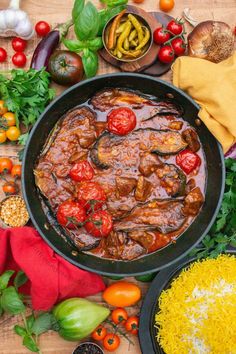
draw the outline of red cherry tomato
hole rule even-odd
[[[136,316],[132,316],[131,318],[130,316],[126,322],[125,326],[126,330],[133,334],[137,334],[138,332],[139,318]]]
[[[125,135],[132,131],[135,128],[136,124],[136,116],[134,112],[129,108],[125,107],[120,108],[114,109],[110,111],[107,117],[108,126],[108,130],[112,133],[118,135]]]
[[[83,181],[90,180],[92,179],[94,175],[94,171],[92,167],[88,161],[84,160],[85,161],[80,161],[74,164],[69,173],[70,178],[75,181],[79,182]]]
[[[100,185],[98,183],[94,182],[82,182],[79,187],[78,192],[78,199],[81,204],[87,211],[96,210],[100,209],[102,207],[106,200],[106,195],[104,191]]]
[[[201,162],[201,158],[195,153],[188,149],[181,151],[176,157],[176,162],[180,167],[186,174],[189,174],[199,166],[200,166]]]
[[[25,49],[27,45],[27,42],[25,40],[18,37],[16,37],[12,39],[12,48],[17,52],[23,52]]]
[[[80,224],[84,222],[86,218],[86,213],[84,208],[77,202],[68,200],[59,205],[59,207],[57,211],[57,219],[60,225],[61,225],[70,229],[74,229],[81,226]]]
[[[26,63],[27,59],[26,60],[26,56],[25,54],[21,52],[18,52],[13,55],[12,60],[13,64],[18,67],[24,67]]]
[[[171,32],[174,35],[180,35],[183,31],[183,25],[179,22],[176,20],[172,20],[168,23],[167,28],[167,30]]]
[[[186,49],[186,45],[183,40],[182,38],[176,38],[171,42],[172,48],[173,48],[176,55],[179,56],[183,55],[184,54]]]
[[[98,210],[89,216],[90,221],[86,222],[85,227],[86,231],[92,235],[96,237],[107,237],[111,231],[113,227],[112,217],[111,216],[107,211],[103,210]]]
[[[7,53],[5,49],[1,47],[0,48],[0,63],[1,63],[5,62],[7,57]]]
[[[160,44],[160,45],[165,43],[166,42],[170,39],[170,34],[162,27],[157,28],[154,32],[153,37],[154,41],[156,44]]]
[[[50,26],[47,22],[43,21],[39,21],[35,26],[35,30],[38,35],[42,37],[46,36],[50,31],[51,30]]]
[[[168,45],[161,47],[158,54],[158,58],[161,62],[165,63],[169,63],[173,62],[174,58],[175,58],[174,51],[171,46],[166,46]]]

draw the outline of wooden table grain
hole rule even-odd
[[[174,17],[180,17],[184,8],[191,8],[193,17],[201,21],[211,19],[224,21],[233,26],[235,25],[236,11],[236,0],[175,0],[175,8],[169,13]],[[35,23],[40,20],[45,20],[54,26],[59,23],[62,23],[69,19],[74,0],[23,0],[21,5],[23,10],[27,11],[32,21]],[[13,329],[14,325],[20,322],[20,317],[11,317],[5,316],[0,318],[0,354],[26,354],[30,352],[21,345],[21,338],[14,334]],[[73,343],[65,341],[56,334],[58,333],[50,332],[40,337],[40,345],[43,354],[70,354],[77,343]],[[119,354],[141,354],[137,337],[130,336],[135,345],[129,345],[125,339],[122,339],[120,348],[114,353]],[[0,146],[0,156],[11,156],[16,163],[17,161],[17,152],[20,148],[9,144]],[[13,53],[10,44],[10,40],[0,38],[0,47],[7,47],[8,55],[8,63],[0,65],[0,70],[6,70],[11,68],[11,57]],[[148,11],[158,11],[158,0],[146,0],[139,6]],[[117,70],[100,59],[99,74],[116,72]],[[29,62],[38,39],[35,38],[29,41],[28,47],[26,53]],[[142,296],[144,297],[149,285],[142,283],[138,283],[142,290]],[[141,302],[136,307],[128,309],[129,314],[138,313],[140,308]],[[91,300],[102,303],[101,293],[90,298]],[[0,0],[0,9],[6,8],[9,2],[8,0]],[[171,82],[171,72],[164,74],[161,78],[167,81]],[[91,0],[97,7],[101,7],[99,0]],[[55,85],[58,95],[62,91],[61,87]],[[188,24],[186,28],[188,32],[191,28]],[[0,199],[4,198],[2,192],[0,192]],[[135,279],[130,278],[127,280],[135,282]]]

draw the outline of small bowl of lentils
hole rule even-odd
[[[13,195],[7,197],[1,201],[0,206],[0,218],[4,224],[8,227],[18,227],[26,225],[29,220],[29,215],[24,201],[22,197],[18,195]]]
[[[73,354],[104,354],[104,352],[100,346],[92,342],[83,342],[85,343],[81,343],[72,353]]]

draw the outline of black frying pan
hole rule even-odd
[[[76,266],[105,275],[119,275],[128,276],[153,272],[165,268],[186,255],[207,233],[215,218],[221,204],[224,187],[225,178],[224,157],[220,146],[204,124],[196,126],[195,121],[199,109],[197,104],[188,96],[180,90],[161,80],[138,74],[119,73],[100,76],[82,82],[68,89],[48,106],[35,125],[30,135],[26,148],[23,165],[23,193],[33,223],[43,238],[56,252]],[[208,179],[206,189],[206,199],[202,210],[187,230],[178,238],[177,242],[153,253],[132,261],[123,261],[109,260],[82,253],[76,253],[72,245],[64,240],[52,227],[48,229],[45,225],[47,218],[42,208],[34,179],[33,171],[35,162],[43,146],[50,131],[63,114],[75,106],[84,102],[99,90],[107,87],[124,87],[139,90],[144,93],[159,96],[164,96],[168,93],[173,94],[176,101],[185,109],[183,118],[196,128],[204,149],[208,168]]]

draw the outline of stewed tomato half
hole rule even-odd
[[[112,217],[107,211],[103,210],[98,210],[89,216],[89,221],[85,223],[85,228],[87,232],[96,237],[107,237],[111,231],[113,227]]]
[[[92,167],[88,161],[84,160],[82,161],[80,161],[74,164],[69,173],[70,178],[75,181],[79,182],[83,181],[90,180],[92,179],[94,175],[94,171]]]
[[[84,181],[86,182],[81,182],[81,183],[78,190],[78,200],[81,204],[87,211],[91,211],[100,209],[102,207],[106,200],[106,195],[104,191],[100,185],[98,183],[89,181]]]
[[[134,112],[130,108],[126,107],[119,107],[121,108],[117,108],[110,111],[107,117],[108,129],[111,133],[118,135],[126,135],[132,131],[136,126],[136,116]]]
[[[188,149],[186,149],[182,151],[176,156],[176,162],[180,167],[186,174],[190,174],[193,171],[198,167],[200,166],[201,162],[201,158],[194,152]]]
[[[86,218],[86,212],[79,202],[73,201],[68,200],[59,205],[59,207],[57,211],[57,219],[60,225],[61,225],[69,229],[74,229],[77,227],[81,227]]]

